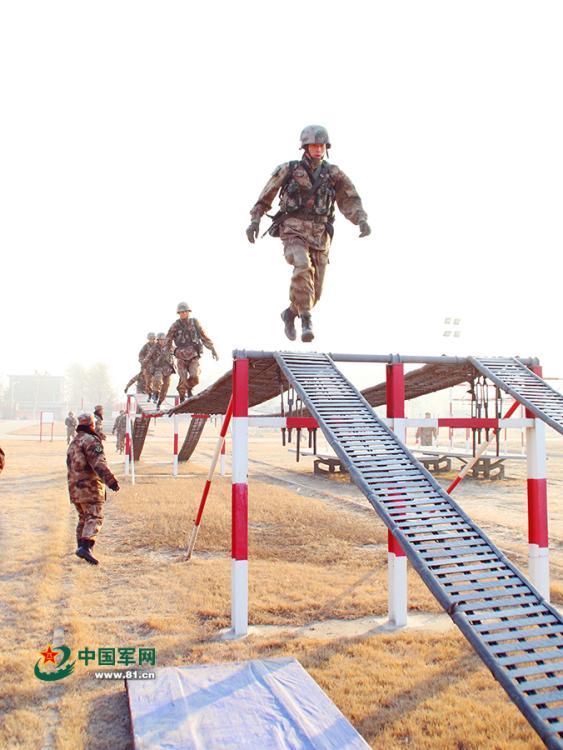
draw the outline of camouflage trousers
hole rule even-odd
[[[67,426],[67,444],[70,444],[74,436],[75,432],[75,428],[68,428]]]
[[[201,371],[199,363],[199,357],[196,357],[189,360],[177,359],[177,363],[179,380],[177,388],[181,400],[185,399],[188,390],[190,390],[199,383],[199,376]]]
[[[124,448],[125,436],[125,432],[123,431],[117,431],[116,434],[116,451],[123,454]]]
[[[156,389],[153,385],[153,375],[150,366],[142,367],[139,381],[139,385],[143,392],[149,395],[156,391]]]
[[[294,314],[299,315],[304,312],[310,311],[319,300],[321,296],[326,268],[328,261],[328,254],[320,250],[311,249],[304,243],[296,238],[292,238],[284,242],[284,253],[287,263],[294,266],[289,290],[290,308]]]
[[[103,519],[103,503],[74,503],[76,509],[78,514],[78,521],[76,529],[76,536],[78,542],[81,539],[92,539],[97,535],[102,525]]]
[[[166,398],[170,383],[171,374],[165,374],[160,370],[156,370],[153,376],[151,386],[152,392],[158,394],[158,402],[161,403]]]

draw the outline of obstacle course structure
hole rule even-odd
[[[549,585],[544,423],[563,433],[563,397],[542,380],[537,360],[494,358],[402,357],[398,355],[334,355],[306,353],[235,351],[231,386],[228,375],[190,401],[175,408],[174,412],[197,410],[223,414],[231,391],[233,396],[232,551],[232,627],[235,634],[245,635],[248,625],[248,426],[262,420],[248,415],[248,407],[280,394],[293,393],[301,403],[298,416],[282,414],[278,419],[288,428],[318,426],[353,479],[389,529],[389,619],[399,625],[406,623],[406,564],[408,560],[548,747],[563,748],[563,618],[549,603]],[[472,379],[477,373],[491,379],[501,389],[526,407],[526,428],[528,448],[529,579],[507,559],[404,445],[404,400]],[[386,383],[360,393],[337,368],[336,361],[385,362]],[[510,426],[511,420],[496,418],[456,419],[456,426],[492,429]],[[387,403],[388,426],[372,410],[376,402]],[[425,366],[404,376],[404,362],[424,362]],[[261,421],[273,427],[272,419]]]

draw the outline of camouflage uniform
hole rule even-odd
[[[95,431],[100,440],[106,440],[107,436],[103,430],[103,416],[97,412],[94,412],[95,420]]]
[[[103,521],[103,504],[105,500],[105,491],[104,484],[108,485],[117,484],[117,480],[107,465],[101,439],[79,424],[76,435],[67,450],[67,470],[69,494],[71,503],[75,505],[78,515],[78,522],[76,530],[77,540],[86,539],[90,540],[98,533]]]
[[[69,444],[73,438],[76,428],[78,424],[78,420],[73,416],[69,415],[65,419],[64,423],[66,427],[67,431],[67,444]]]
[[[191,393],[192,388],[198,384],[201,370],[199,364],[202,349],[202,345],[214,352],[214,345],[201,326],[198,320],[194,318],[188,318],[184,320],[178,319],[171,325],[166,337],[166,347],[171,351],[173,347],[177,361],[179,381],[177,389],[182,401]]]
[[[139,372],[130,379],[126,386],[124,390],[126,394],[130,386],[139,381],[141,377],[141,372]]]
[[[257,222],[271,207],[276,195],[281,189],[279,210],[287,214],[279,224],[279,236],[283,243],[285,260],[294,267],[289,293],[291,312],[296,315],[309,312],[318,301],[321,296],[332,236],[332,226],[335,203],[346,218],[356,225],[367,221],[367,215],[354,185],[338,166],[323,161],[317,166],[306,152],[301,161],[284,163],[276,168],[250,212],[252,221]],[[319,178],[319,186],[311,197],[310,190]]]
[[[432,446],[434,438],[438,436],[438,429],[434,427],[421,427],[423,426],[417,428],[415,436],[417,442],[420,441],[420,446]]]
[[[126,429],[126,416],[125,412],[118,414],[115,420],[112,430],[112,434],[116,434],[116,451],[123,454],[124,448],[124,444]]]
[[[172,354],[167,347],[165,342],[164,346],[160,345],[151,356],[150,364],[152,376],[152,389],[154,393],[158,394],[158,402],[159,406],[163,402],[167,395],[170,383],[171,374],[175,372],[172,358]]]
[[[5,454],[1,447],[0,449],[0,472],[2,471],[5,465]]]
[[[152,371],[150,363],[152,358],[157,351],[158,343],[156,342],[147,342],[141,349],[139,353],[139,361],[141,365],[140,378],[140,390],[150,396],[155,389],[152,386]]]

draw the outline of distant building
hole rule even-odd
[[[53,412],[56,420],[64,418],[66,410],[65,391],[65,376],[58,376],[34,374],[35,375],[8,375],[9,383],[5,398],[5,418],[14,419],[22,418],[29,419],[39,419],[41,411]]]

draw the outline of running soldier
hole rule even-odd
[[[70,501],[75,506],[78,516],[76,535],[78,546],[75,554],[95,566],[99,561],[91,554],[94,543],[103,521],[103,507],[106,497],[104,484],[117,493],[119,489],[118,481],[107,466],[102,443],[94,428],[94,418],[90,413],[79,414],[76,434],[67,451],[67,472]]]
[[[169,350],[174,350],[177,361],[179,380],[177,388],[181,401],[193,395],[193,388],[199,383],[200,369],[199,362],[204,346],[210,350],[214,359],[218,360],[218,355],[211,340],[206,334],[198,320],[190,317],[191,310],[186,302],[180,302],[176,308],[180,318],[172,324],[166,336],[166,345]]]
[[[150,366],[148,363],[151,356],[157,348],[156,335],[153,331],[147,334],[147,343],[143,346],[139,352],[138,358],[141,366],[139,383],[139,387],[142,392],[146,393],[150,401],[153,391],[151,381],[151,373]]]
[[[271,207],[279,191],[280,207],[268,231],[269,235],[281,238],[284,248],[285,261],[294,267],[289,292],[290,306],[281,313],[286,335],[291,341],[296,339],[295,318],[300,316],[302,328],[301,341],[310,342],[314,339],[311,311],[320,298],[333,235],[334,211],[335,202],[342,214],[360,229],[360,237],[367,237],[371,232],[361,200],[352,182],[340,168],[324,160],[331,145],[327,130],[323,126],[309,125],[301,133],[301,147],[304,151],[301,161],[293,161],[282,164],[276,168],[250,212],[252,220],[245,233],[252,244],[258,238],[260,219]]]
[[[95,425],[95,431],[101,441],[106,440],[107,436],[103,430],[103,421],[104,417],[103,412],[103,407],[100,403],[94,407]]]
[[[68,415],[64,423],[66,427],[67,433],[67,445],[70,443],[74,436],[75,431],[78,424],[78,422],[73,412],[69,411]]]
[[[171,375],[175,372],[172,355],[167,345],[167,338],[165,333],[161,332],[157,336],[157,347],[150,356],[151,358],[149,364],[151,373],[153,394],[153,398],[157,403],[157,408],[159,408],[166,397],[169,389]]]
[[[116,434],[116,452],[123,453],[124,449],[124,444],[126,428],[126,412],[122,409],[119,413],[114,422],[112,430],[112,434]]]

